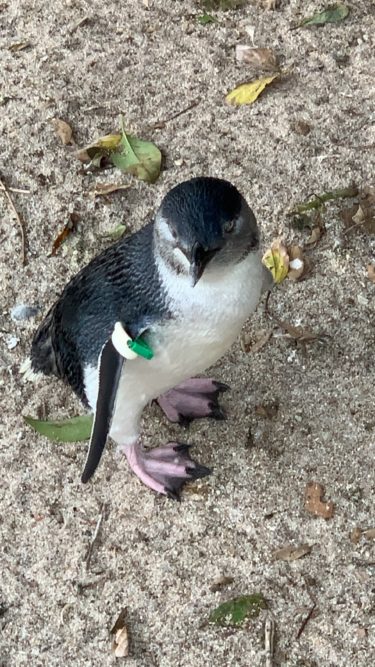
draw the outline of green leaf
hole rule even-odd
[[[259,614],[261,610],[267,608],[267,604],[262,594],[256,593],[254,594],[241,596],[228,601],[220,605],[210,613],[209,621],[218,625],[226,626],[231,625],[241,625],[248,618],[256,618]]]
[[[90,439],[93,419],[93,414],[87,414],[59,421],[54,420],[48,421],[35,419],[29,416],[23,417],[26,423],[39,433],[51,440],[61,442],[75,442]]]
[[[350,11],[349,7],[344,4],[338,3],[338,4],[329,6],[324,10],[304,19],[299,25],[299,27],[302,27],[314,25],[322,25],[328,23],[333,23],[341,21],[345,19],[349,15]]]
[[[133,135],[127,134],[123,128],[120,142],[116,151],[112,153],[110,157],[113,164],[124,172],[129,173],[142,180],[153,184],[157,179],[160,173],[161,163],[161,151],[151,142],[142,140]]]
[[[216,22],[216,19],[211,15],[206,13],[202,15],[197,17],[198,23],[200,23],[202,25],[206,25],[211,23]]]
[[[106,234],[102,236],[104,237],[102,238],[108,238],[112,240],[112,241],[116,241],[120,239],[124,234],[126,230],[126,225],[120,224],[119,224]]]

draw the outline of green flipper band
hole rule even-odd
[[[154,354],[152,350],[148,344],[140,338],[138,338],[134,340],[127,340],[127,344],[130,349],[138,355],[143,357],[148,360],[150,360],[153,358]]]

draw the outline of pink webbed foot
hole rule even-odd
[[[192,378],[161,395],[156,400],[159,405],[169,420],[182,425],[188,425],[193,419],[208,417],[221,420],[227,417],[219,404],[218,396],[230,388],[225,384],[211,379],[203,378]]]
[[[138,442],[133,445],[128,446],[123,450],[133,471],[146,486],[159,493],[164,494],[173,499],[180,500],[179,492],[185,482],[207,476],[211,473],[210,469],[198,463],[190,457],[189,445],[171,442],[161,447],[149,450],[144,450],[141,444]]]

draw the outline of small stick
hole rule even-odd
[[[100,512],[94,532],[90,543],[88,549],[85,561],[86,565],[86,570],[89,570],[91,562],[92,555],[94,547],[98,539],[99,532],[104,515],[106,507],[106,503],[103,503],[100,508]]]
[[[300,627],[296,636],[296,639],[299,639],[305,629],[307,624],[311,618],[314,611],[316,607],[316,603],[314,603],[306,617],[302,623]]]
[[[275,623],[269,616],[265,622],[265,648],[266,662],[265,667],[273,667],[274,642]]]
[[[11,192],[19,194],[30,194],[31,192],[30,190],[18,188],[12,187],[8,187],[8,191]]]
[[[162,129],[165,125],[168,122],[178,117],[194,108],[201,102],[198,98],[197,100],[193,101],[190,105],[183,109],[168,117],[164,120],[156,122],[156,123],[151,126],[154,129]]]
[[[12,199],[4,183],[0,177],[0,190],[4,193],[13,212],[17,220],[21,234],[21,262],[24,267],[26,263],[26,236],[25,231],[24,224],[20,216],[17,211]]]

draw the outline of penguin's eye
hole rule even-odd
[[[225,233],[230,233],[234,230],[235,226],[235,220],[232,220],[225,222],[223,228]]]

